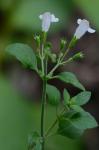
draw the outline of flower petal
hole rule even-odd
[[[89,27],[89,22],[86,20],[84,18],[78,26],[74,35],[77,39],[79,39],[88,31]]]
[[[53,13],[51,16],[51,22],[58,22],[59,21],[58,17],[57,19]]]
[[[97,31],[89,27],[88,30],[89,33],[95,33]]]
[[[78,19],[77,22],[79,25],[81,23],[82,19]]]
[[[39,17],[42,21],[43,16],[41,15]]]
[[[50,12],[47,12],[43,14],[42,19],[42,31],[47,32],[49,30],[51,23],[51,16]]]

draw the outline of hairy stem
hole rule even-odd
[[[46,80],[43,80],[43,89],[42,98],[42,102],[41,115],[41,130],[42,144],[42,150],[44,150],[45,139],[44,136],[44,118],[45,108],[46,94]]]
[[[44,121],[45,114],[45,110],[46,96],[46,87],[47,81],[46,77],[47,73],[47,59],[44,59],[44,47],[46,39],[46,35],[47,34],[43,33],[43,37],[42,52],[42,66],[43,80],[43,89],[42,98],[41,113],[41,130],[42,144],[41,142],[42,146],[42,149],[40,150],[44,150],[45,148],[44,149],[45,146],[45,142],[44,131],[44,127],[45,119]]]

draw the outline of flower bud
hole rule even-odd
[[[56,62],[56,58],[57,58],[56,54],[52,54],[52,55],[51,59],[54,64]]]
[[[77,39],[76,37],[73,37],[69,44],[68,48],[70,49],[74,47],[76,45]]]
[[[60,50],[63,50],[65,48],[67,41],[65,39],[61,39],[60,48]]]
[[[76,54],[71,58],[74,60],[76,60],[84,58],[84,54],[81,52],[80,52]]]
[[[40,40],[41,42],[40,35],[35,35],[34,38],[37,43],[38,46],[40,46]]]

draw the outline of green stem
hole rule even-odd
[[[64,65],[73,61],[72,57],[67,60],[68,61],[64,61],[60,64],[63,65]]]
[[[44,75],[44,44],[42,44],[41,53],[41,60],[42,72],[43,77]]]
[[[59,58],[58,62],[52,70],[48,73],[48,77],[51,76],[52,76],[53,72],[60,66],[65,64],[71,61],[71,57],[69,60],[65,61],[64,60],[64,59],[70,50],[75,44],[77,41],[78,40],[74,37],[73,37],[69,44],[67,49],[64,54],[62,58]]]
[[[45,72],[44,68],[45,70],[44,65],[44,57],[45,59],[44,53],[44,49],[46,41],[47,35],[44,31],[42,34],[42,42],[41,51],[41,55],[40,59],[41,57],[41,62],[42,72],[42,76],[44,76],[44,70]]]
[[[62,61],[63,61],[65,57],[68,53],[70,49],[68,48],[65,52],[61,60]]]
[[[70,58],[66,61],[64,61],[59,64],[58,64],[51,70],[47,76],[48,77],[53,74],[54,71],[60,66],[64,65],[73,61],[73,60],[74,59]],[[53,79],[58,77],[57,76],[53,76],[49,79]]]
[[[42,150],[44,150],[45,141],[44,136],[44,120],[45,108],[46,94],[46,80],[44,78],[43,83],[43,90],[42,99],[42,103],[41,116],[41,130],[42,144]]]
[[[52,75],[54,71],[58,68],[60,64],[58,62],[55,67],[48,73],[48,76]]]
[[[42,52],[42,57],[41,61],[42,65],[43,81],[43,89],[42,98],[41,113],[41,130],[42,144],[41,142],[42,146],[41,150],[44,150],[45,148],[45,144],[44,129],[44,122],[45,124],[44,120],[45,114],[45,110],[46,96],[46,89],[47,81],[46,77],[47,73],[47,58],[45,61],[44,56],[44,47],[46,39],[46,35],[47,34],[43,33],[43,37]]]
[[[78,40],[74,37],[73,37],[69,44],[67,49],[64,54],[61,60],[61,62],[62,62],[70,50],[72,48],[73,48],[77,41]]]
[[[57,63],[54,67],[53,69],[52,67],[52,69],[48,74],[49,77],[51,75],[52,76],[54,72],[61,64],[61,58],[59,58]]]
[[[47,82],[46,78],[47,70],[47,60],[45,60],[44,65],[44,74],[43,83],[43,87],[42,100],[42,104],[41,117],[41,130],[42,144],[42,150],[44,150],[45,143],[44,130],[44,123],[45,111],[46,97],[46,88]]]

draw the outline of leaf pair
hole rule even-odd
[[[91,92],[87,91],[80,92],[80,93],[75,96],[71,98],[70,99],[70,95],[69,92],[65,89],[63,93],[64,101],[65,106],[66,105],[70,105],[68,104],[73,105],[77,105],[81,106],[85,104],[89,101],[91,96]]]
[[[73,73],[69,72],[65,72],[61,73],[55,77],[58,79],[60,79],[60,80],[65,82],[66,83],[72,84],[74,86],[84,91],[85,89],[82,84],[81,84]],[[54,86],[47,84],[47,88],[46,89],[48,97],[49,103],[53,105],[58,105],[60,101],[61,98],[59,90]],[[70,98],[70,96],[68,92],[68,91],[65,90],[64,93],[64,100],[65,104],[67,104]]]
[[[86,91],[81,92],[81,93],[74,97],[70,100],[70,95],[66,89],[65,88],[63,95],[64,99],[64,103],[65,105],[72,104],[77,105],[75,104],[80,105],[82,105],[86,103],[87,103],[90,98],[91,94],[90,92]],[[48,83],[46,87],[46,91],[48,98],[48,100],[51,105],[58,105],[60,103],[61,97],[60,91],[54,86],[49,84]]]
[[[81,106],[87,103],[89,100],[91,96],[91,92],[87,91],[84,91],[71,98],[70,99],[70,95],[69,92],[65,89],[63,94],[64,100],[64,105],[67,106],[68,106],[69,110],[66,112],[59,118],[58,123],[59,123],[58,134],[71,138],[77,138],[82,135],[83,132],[87,129],[93,128],[98,126],[98,125],[96,121],[92,115],[85,111],[79,106]]]

